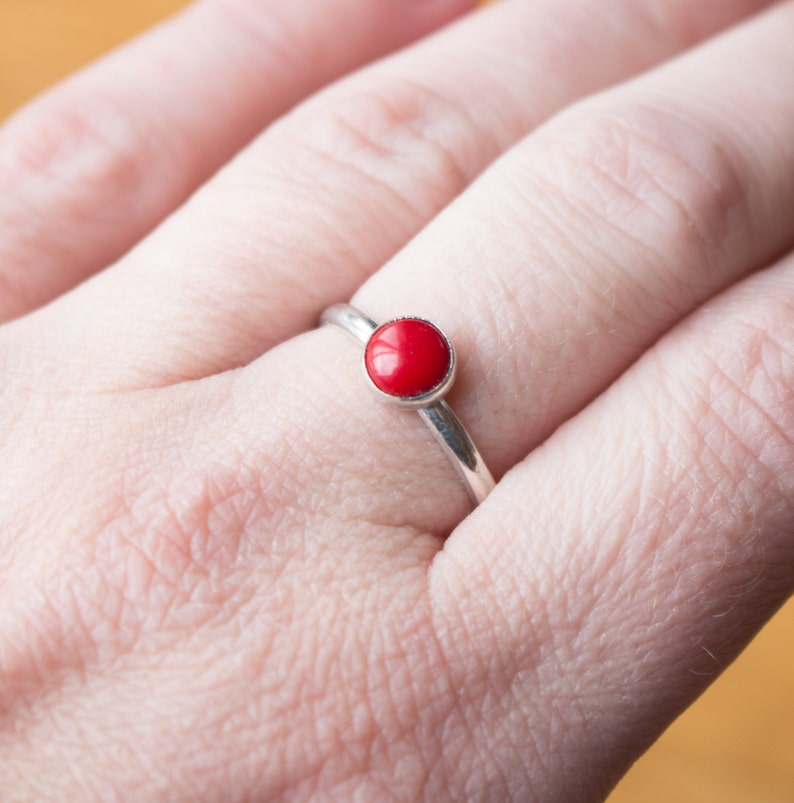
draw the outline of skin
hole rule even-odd
[[[792,591],[794,580],[794,228],[793,4],[752,1],[504,0],[440,28],[470,8],[463,0],[327,0],[320,15],[311,1],[207,0],[38,100],[0,130],[0,348],[0,782],[5,800],[255,801],[264,800],[588,801],[601,799],[636,757],[739,650]],[[314,328],[323,307],[350,298],[376,320],[414,313],[437,322],[457,345],[461,376],[449,398],[500,481],[490,498],[472,513],[464,490],[418,417],[386,407],[366,393],[356,348],[338,331]]]

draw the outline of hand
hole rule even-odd
[[[794,160],[790,2],[622,86],[618,84],[766,5],[761,2],[593,2],[500,3],[325,90],[285,117],[288,107],[328,81],[436,26],[468,3],[328,2],[322,16],[307,13],[310,3],[205,2],[44,98],[0,132],[0,228],[2,400],[0,510],[0,782],[8,800],[598,800],[640,752],[769,616],[792,588],[792,257],[793,238]],[[354,303],[378,320],[408,313],[428,316],[450,333],[462,361],[450,400],[502,482],[471,517],[465,492],[417,417],[382,406],[364,388],[356,348],[335,331],[313,329],[323,307],[354,295]],[[175,207],[270,120],[281,118],[174,213]]]

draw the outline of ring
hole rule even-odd
[[[400,408],[416,410],[428,426],[460,475],[474,504],[480,504],[495,486],[495,481],[466,430],[443,398],[452,385],[456,370],[456,358],[453,346],[441,330],[425,319],[414,317],[400,317],[379,325],[351,305],[335,303],[322,314],[321,323],[338,327],[364,345],[363,366],[368,383],[381,398]]]

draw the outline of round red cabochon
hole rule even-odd
[[[375,331],[367,344],[364,357],[367,374],[378,389],[389,395],[404,399],[422,396],[434,390],[443,382],[450,370],[452,358],[450,346],[443,334],[429,322],[414,318],[406,318],[384,324]]]

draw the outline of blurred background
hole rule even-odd
[[[639,761],[609,799],[613,803],[794,803],[794,600],[779,613],[744,654],[701,699],[670,727],[658,743]],[[185,0],[0,0],[0,120],[6,117],[36,93],[122,41],[185,5]]]

